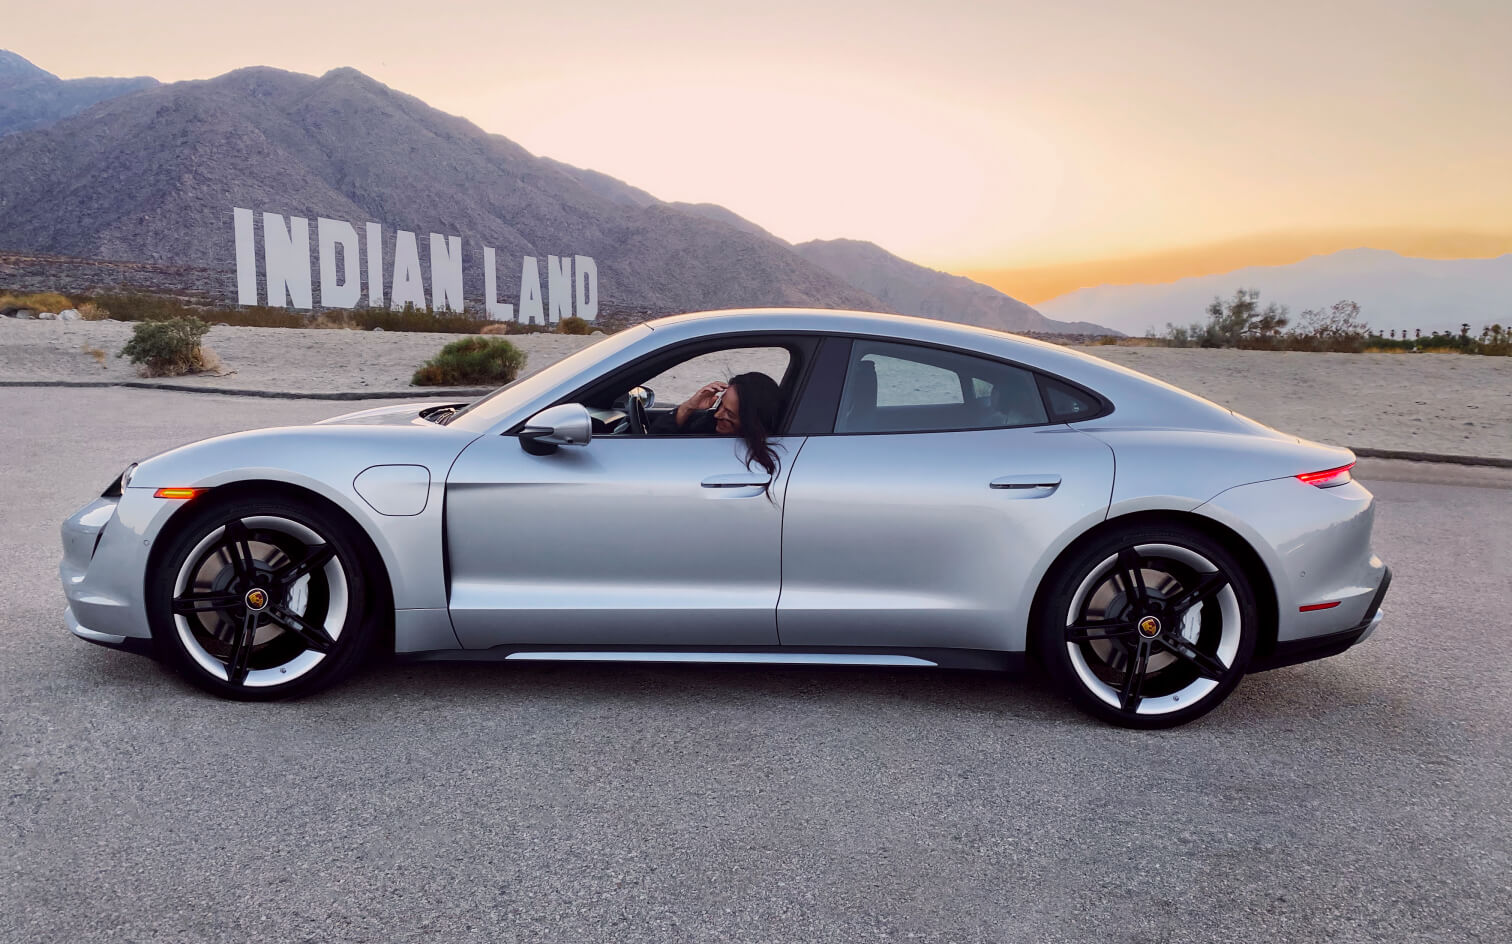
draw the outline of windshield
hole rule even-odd
[[[446,425],[482,432],[496,424],[504,415],[518,404],[536,397],[643,338],[651,329],[643,325],[638,325],[607,337],[543,369],[505,385],[461,409],[446,419]]]

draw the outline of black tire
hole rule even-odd
[[[164,547],[147,579],[147,611],[156,653],[198,687],[224,698],[262,701],[301,696],[333,685],[354,670],[369,652],[376,633],[375,581],[380,579],[369,543],[349,519],[311,502],[283,496],[260,498],[251,495],[215,503],[212,491],[201,506],[184,509],[187,519]]]
[[[1119,726],[1145,729],[1166,728],[1184,724],[1212,710],[1229,695],[1245,672],[1259,635],[1259,614],[1250,580],[1238,560],[1218,542],[1202,532],[1182,526],[1153,524],[1127,527],[1103,534],[1072,551],[1047,579],[1034,627],[1036,651],[1048,672],[1082,711]]]

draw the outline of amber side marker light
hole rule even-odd
[[[1352,480],[1351,470],[1356,463],[1352,462],[1347,465],[1327,470],[1299,474],[1294,477],[1307,484],[1320,488],[1326,488],[1346,484]]]
[[[207,488],[182,487],[165,487],[155,490],[154,497],[162,499],[190,500],[207,491]]]

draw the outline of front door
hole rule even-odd
[[[801,438],[776,439],[783,462],[773,482],[759,466],[746,469],[740,439],[712,436],[607,436],[541,456],[527,454],[514,436],[486,436],[467,448],[454,465],[447,482],[446,522],[450,569],[450,606],[454,626],[464,647],[525,646],[769,646],[778,644],[775,613],[779,590],[783,492]]]

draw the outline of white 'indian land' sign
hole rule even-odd
[[[587,256],[547,256],[547,291],[543,293],[537,257],[525,256],[522,261],[518,305],[498,301],[496,249],[484,246],[482,252],[485,308],[490,319],[544,324],[574,315],[592,322],[598,314],[598,273],[594,258]],[[328,308],[355,308],[364,296],[358,253],[366,260],[366,306],[381,307],[385,299],[385,275],[382,226],[367,221],[364,241],[350,222],[317,217],[320,306]],[[429,233],[430,293],[428,300],[416,233],[399,229],[395,234],[388,295],[388,306],[396,311],[411,303],[418,308],[464,312],[462,238]],[[264,212],[262,216],[263,269],[266,289],[265,305],[310,310],[314,305],[309,219]],[[239,305],[258,305],[258,277],[254,211],[233,206],[238,296]]]

